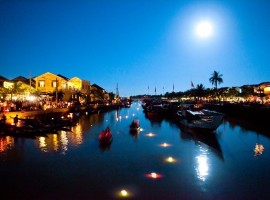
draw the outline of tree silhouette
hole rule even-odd
[[[197,96],[199,100],[205,95],[205,86],[204,88],[203,84],[198,84],[195,89],[195,95]]]
[[[218,74],[220,73],[216,71],[214,71],[212,75],[209,79],[209,80],[213,86],[214,84],[215,86],[216,91],[217,89],[217,85],[221,83],[223,83],[222,75],[223,76],[222,74]]]

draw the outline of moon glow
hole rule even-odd
[[[204,22],[199,22],[201,23],[197,24],[196,29],[196,35],[201,38],[207,38],[212,36],[213,32],[213,27],[211,23],[207,21],[202,21]]]

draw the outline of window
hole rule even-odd
[[[38,83],[38,87],[45,87],[45,81],[44,80],[40,80]]]
[[[58,81],[57,80],[53,80],[51,86],[55,88],[57,87],[57,83]]]

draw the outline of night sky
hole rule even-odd
[[[207,88],[212,88],[209,78],[215,69],[223,75],[223,83],[217,87],[241,86],[247,84],[256,84],[270,80],[270,0],[264,0],[257,1],[251,0],[214,1],[168,0],[82,0],[75,1],[63,0],[0,0],[0,75],[10,79],[20,76],[31,77],[40,75],[46,72],[50,72],[71,78],[75,76],[99,85],[109,92],[116,92],[117,83],[120,96],[147,94],[149,85],[149,94],[153,94],[156,86],[157,95],[172,91],[174,86],[174,91],[185,91],[191,88],[191,80],[195,85],[202,84]],[[201,21],[207,21],[212,27],[212,34],[207,37],[200,37],[195,29]]]

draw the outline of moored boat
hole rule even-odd
[[[213,132],[219,127],[223,120],[224,115],[221,113],[214,111],[203,109],[198,110],[184,109],[186,110],[178,111],[177,113],[178,117],[178,121],[183,128],[186,129],[191,129],[199,131],[208,132]]]

